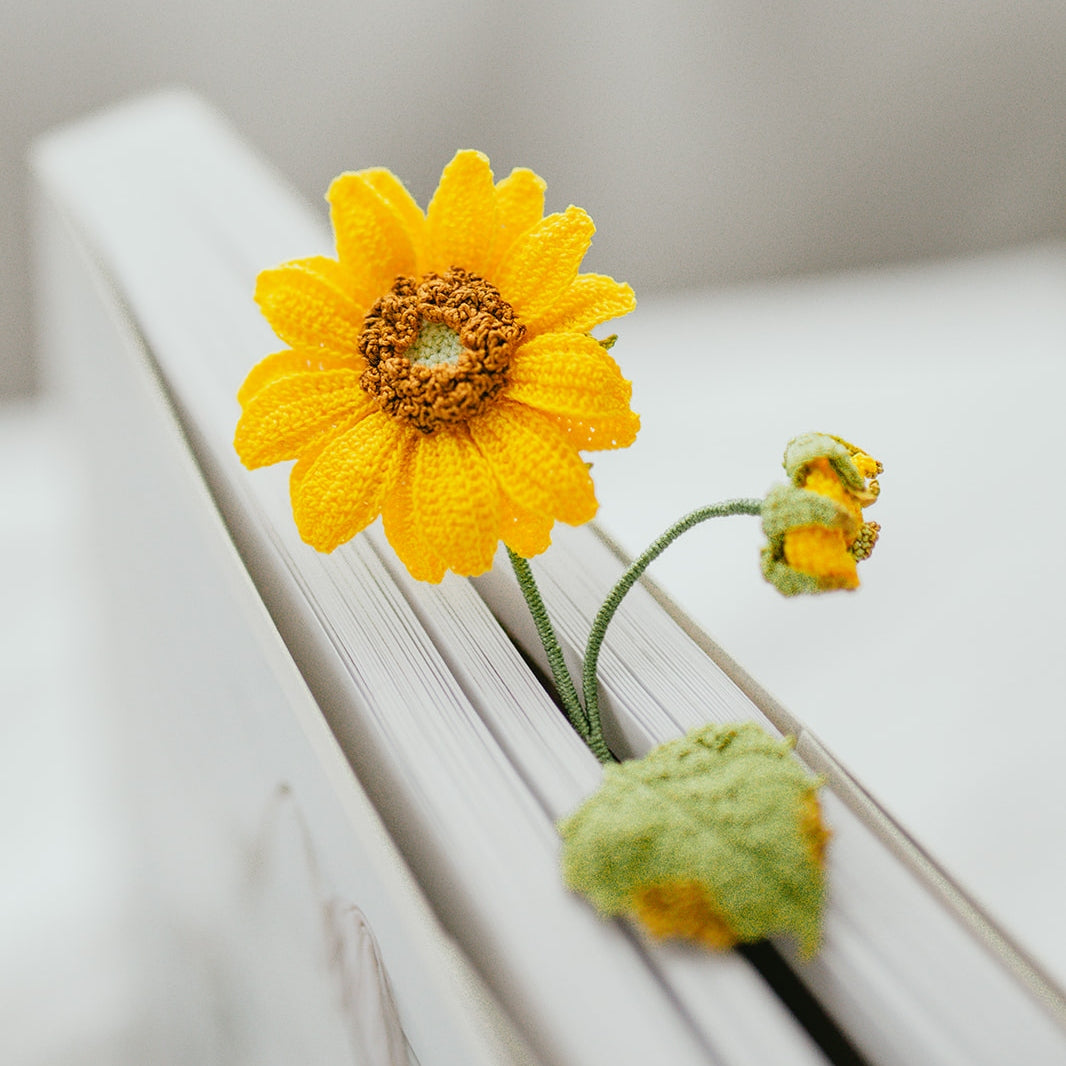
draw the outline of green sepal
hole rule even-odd
[[[819,941],[825,879],[817,844],[804,829],[800,812],[822,782],[808,773],[791,754],[792,741],[773,738],[754,723],[704,726],[657,748],[644,758],[605,767],[602,787],[558,827],[564,842],[562,863],[565,883],[583,894],[605,915],[633,913],[635,893],[652,886],[696,882],[703,888],[740,941],[755,941],[780,931],[795,935],[805,952],[813,952]]]
[[[780,544],[788,531],[802,526],[817,525],[832,529],[838,529],[852,537],[858,532],[859,524],[854,515],[846,507],[829,497],[815,492],[790,485],[777,485],[768,492],[761,509],[761,519],[763,531],[774,547]]]
[[[772,547],[768,546],[761,551],[761,569],[765,580],[776,587],[781,594],[788,596],[819,594],[834,590],[814,575],[794,569],[775,553]]]
[[[853,461],[852,454],[844,443],[837,438],[825,434],[809,433],[796,437],[787,444],[782,465],[795,486],[801,484],[810,463],[820,458],[827,459],[845,487],[857,493],[863,493],[866,489],[866,482]]]

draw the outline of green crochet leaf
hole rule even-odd
[[[753,723],[708,725],[661,746],[642,759],[606,766],[602,786],[578,811],[558,825],[564,842],[563,871],[567,885],[585,895],[605,915],[628,914],[640,918],[655,935],[688,936],[716,946],[760,939],[780,931],[795,934],[805,952],[813,952],[819,940],[824,891],[823,850],[827,834],[821,825],[815,793],[821,781],[809,775],[791,754],[792,742],[775,739]]]

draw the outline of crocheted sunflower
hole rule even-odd
[[[634,441],[640,421],[628,406],[632,389],[591,329],[634,308],[632,289],[605,276],[577,272],[595,229],[587,213],[576,207],[543,218],[544,182],[530,170],[518,169],[496,183],[485,155],[461,150],[446,168],[425,214],[390,171],[374,169],[338,176],[328,191],[337,255],[291,261],[259,275],[255,300],[288,349],[269,356],[252,369],[238,395],[243,409],[235,436],[235,449],[248,468],[296,459],[290,482],[294,517],[303,540],[322,552],[332,551],[382,515],[388,540],[414,578],[438,583],[447,570],[471,576],[490,569],[499,540],[524,557],[546,549],[554,521],[583,524],[597,512],[594,487],[580,451],[625,447]]]

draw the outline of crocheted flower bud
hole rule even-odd
[[[819,941],[824,891],[824,851],[829,834],[822,824],[816,792],[822,781],[809,775],[791,754],[792,741],[775,739],[753,723],[705,726],[653,750],[647,757],[605,767],[602,787],[559,827],[564,842],[563,871],[567,885],[587,896],[602,915],[632,915],[655,937],[686,938],[717,950],[782,932],[794,934],[807,954],[813,952]]]
[[[786,596],[858,587],[857,561],[870,556],[881,527],[863,519],[863,509],[878,499],[881,464],[857,447],[833,436],[811,433],[792,439],[786,448],[783,465],[793,484],[775,488],[769,493],[763,507],[763,527],[769,542],[762,554],[763,575]]]
[[[877,499],[880,489],[876,476],[884,470],[882,464],[854,445],[839,438],[824,434],[808,433],[792,439],[786,447],[783,465],[793,484],[802,487],[806,484],[810,471],[823,460],[828,464],[847,493],[864,506],[869,506]]]

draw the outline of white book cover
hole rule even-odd
[[[554,818],[504,753],[369,543],[361,539],[325,557],[304,546],[292,525],[284,470],[250,478],[231,450],[237,388],[247,370],[274,342],[248,295],[259,268],[325,245],[322,223],[201,103],[180,92],[133,103],[54,135],[35,155],[44,215],[97,270],[111,302],[142,342],[250,572],[327,720],[434,908],[536,1053],[551,1062],[647,1062],[663,1056],[675,1063],[757,1062],[787,1053],[795,1062],[824,1061],[803,1027],[738,956],[707,957],[702,964],[721,990],[694,1020],[662,981],[655,957],[671,949],[644,945],[619,924],[605,923],[561,884]],[[559,760],[575,777],[559,786],[558,806],[576,805],[597,775],[596,764],[575,738],[567,737]],[[499,667],[526,685],[530,675],[512,645]],[[538,698],[544,716],[555,720],[555,708],[540,689]],[[100,384],[89,368],[85,389]],[[490,615],[469,595],[485,624]]]
[[[122,324],[155,391],[151,417],[112,434],[130,453],[153,420],[171,416],[170,462],[184,449],[190,508],[224,520],[234,546],[217,544],[251,614],[265,604],[288,651],[270,630],[271,658],[300,667],[300,728],[323,750],[330,775],[343,774],[335,737],[441,923],[490,990],[534,1053],[546,1062],[825,1063],[825,1055],[742,954],[711,956],[672,944],[648,944],[620,923],[605,923],[560,884],[555,823],[596,786],[599,767],[561,717],[509,637],[536,661],[510,575],[498,569],[476,586],[450,578],[437,588],[412,582],[375,529],[326,557],[303,545],[292,524],[284,470],[244,472],[231,448],[237,389],[249,367],[277,345],[250,298],[256,272],[281,261],[330,250],[323,219],[291,193],[202,103],[175,92],[136,102],[53,135],[35,155],[46,247],[43,290],[92,277],[98,298]],[[835,832],[825,944],[813,963],[791,963],[849,1041],[835,1060],[904,1063],[1001,1062],[1021,1045],[1030,1063],[1059,1062],[1066,1046],[1056,991],[947,884],[933,885],[937,870],[871,805],[818,743],[699,635],[693,640],[648,591],[637,588],[615,622],[600,676],[613,744],[622,755],[636,754],[705,720],[754,719],[799,737],[799,754],[830,779],[825,802]],[[411,977],[419,950],[438,960],[424,971],[429,986],[444,979],[446,955],[425,916],[406,934],[383,935],[370,905],[348,890],[350,958],[375,957],[363,931],[374,929],[406,1036],[419,1062],[457,1061],[428,1030],[431,1016],[450,1047],[486,1049],[505,1040],[485,1019],[444,995],[418,1024],[411,1021],[435,994]],[[563,531],[535,569],[570,658],[578,655],[590,618],[622,566],[603,539],[586,529]],[[109,423],[126,408],[91,367],[79,367],[81,397]],[[344,835],[327,831],[306,876],[312,886],[337,859]],[[148,569],[166,567],[166,552],[145,552]],[[301,690],[304,683],[325,715],[332,737]],[[292,732],[292,708],[270,712]],[[225,685],[217,676],[211,700],[226,704]],[[278,792],[277,809],[290,808],[295,790]],[[410,886],[410,912],[421,914],[421,896]],[[74,352],[78,338],[66,335],[55,343]],[[298,818],[287,846],[301,847]],[[77,321],[58,308],[55,321]]]

